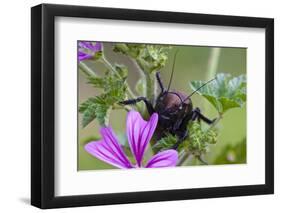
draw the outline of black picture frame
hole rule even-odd
[[[95,7],[42,4],[31,8],[31,15],[31,94],[32,98],[31,103],[31,130],[31,204],[37,207],[45,209],[50,208],[70,207],[113,204],[164,201],[175,200],[205,198],[212,198],[232,196],[240,196],[266,194],[270,194],[274,193],[274,20],[270,18],[264,18],[233,16],[155,11],[119,9]],[[54,36],[54,25],[55,17],[68,17],[92,18],[157,22],[209,25],[246,27],[255,28],[264,28],[266,33],[265,63],[266,106],[265,167],[265,184],[258,185],[232,186],[207,188],[152,191],[108,194],[63,196],[57,197],[54,195],[55,183],[54,156],[55,144],[55,108],[54,61],[55,57]]]

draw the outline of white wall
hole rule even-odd
[[[29,206],[30,176],[30,66],[30,7],[42,2],[37,0],[21,1],[6,0],[1,2],[0,37],[1,35],[0,56],[0,70],[1,74],[0,79],[0,91],[1,95],[0,114],[0,131],[1,135],[0,140],[0,163],[1,167],[0,182],[0,212],[40,212],[36,208]],[[281,170],[280,166],[281,158],[281,144],[280,146],[281,133],[280,129],[281,125],[280,108],[281,110],[281,95],[280,97],[281,84],[277,85],[281,78],[280,70],[281,66],[279,59],[281,54],[281,17],[279,1],[268,0],[266,1],[234,0],[230,1],[220,0],[205,1],[199,0],[188,1],[172,0],[174,1],[153,0],[132,1],[128,0],[119,1],[109,0],[105,1],[83,0],[78,1],[70,0],[49,1],[45,0],[44,3],[76,4],[97,6],[116,7],[162,10],[218,14],[270,17],[275,18],[275,74],[276,90],[275,101],[275,129],[276,133],[275,142],[275,154],[276,170],[275,195],[228,198],[165,202],[157,203],[137,204],[96,207],[90,207],[66,209],[52,210],[49,212],[91,212],[95,211],[102,212],[132,212],[136,211],[143,212],[155,211],[162,212],[229,212],[245,212],[249,211],[272,212],[278,208],[281,201]]]

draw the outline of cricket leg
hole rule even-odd
[[[210,125],[210,124],[214,123],[214,122],[216,119],[211,120],[203,115],[201,112],[201,111],[198,107],[196,108],[192,111],[192,115],[191,120],[195,121],[196,119],[198,120],[202,120],[208,124]]]
[[[120,104],[125,105],[134,105],[139,102],[143,101],[145,103],[147,110],[150,115],[152,115],[155,111],[151,103],[152,102],[150,102],[144,97],[139,97],[135,99],[130,99],[123,101],[119,102]]]

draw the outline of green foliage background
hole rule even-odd
[[[241,108],[237,108],[231,109],[225,113],[223,118],[219,124],[219,131],[218,142],[210,147],[204,158],[209,164],[221,164],[246,163],[246,105]],[[210,55],[213,50],[213,47],[185,46],[171,46],[174,47],[170,50],[167,64],[161,71],[161,76],[165,84],[168,85],[169,80],[172,68],[173,58],[176,51],[179,51],[177,56],[174,76],[171,88],[189,94],[193,91],[189,85],[192,80],[201,80],[206,81],[210,79],[210,64],[212,63]],[[78,147],[78,170],[107,169],[113,167],[100,161],[84,151],[83,147],[85,143],[99,138],[99,125],[97,120],[92,122],[84,128],[82,126],[82,117],[79,112]],[[220,48],[220,53],[216,72],[228,73],[235,77],[246,73],[246,48]],[[128,67],[128,83],[134,88],[139,79],[139,75],[134,64],[124,55],[112,51],[113,43],[103,43],[104,47],[104,54],[111,63],[124,64]],[[78,72],[79,82],[79,105],[90,97],[101,94],[102,90],[95,89],[87,83],[88,81],[82,72]],[[113,110],[110,117],[109,123],[120,136],[120,143],[125,140],[122,134],[125,130],[126,111],[122,110]],[[193,105],[200,108],[205,115],[210,118],[214,118],[218,116],[214,107],[206,100],[201,96],[196,94],[192,97]],[[105,68],[98,62],[86,61],[85,63],[99,73],[105,72]],[[186,165],[202,165],[196,158],[187,161]]]

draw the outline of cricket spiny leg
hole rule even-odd
[[[143,101],[145,103],[147,110],[150,115],[152,115],[155,111],[151,103],[152,102],[150,102],[144,97],[139,97],[135,99],[130,99],[123,101],[119,102],[119,104],[126,105],[134,105],[138,103],[139,102]]]
[[[200,121],[201,120],[202,120],[208,124],[209,124],[209,125],[213,123],[216,119],[211,120],[203,115],[201,112],[201,111],[198,107],[196,108],[192,111],[192,115],[191,120],[193,121],[197,120],[196,119]]]
[[[179,131],[176,133],[177,138],[178,136],[178,141],[173,145],[172,149],[173,149],[177,150],[179,146],[188,136],[188,131],[186,128],[185,130]]]

